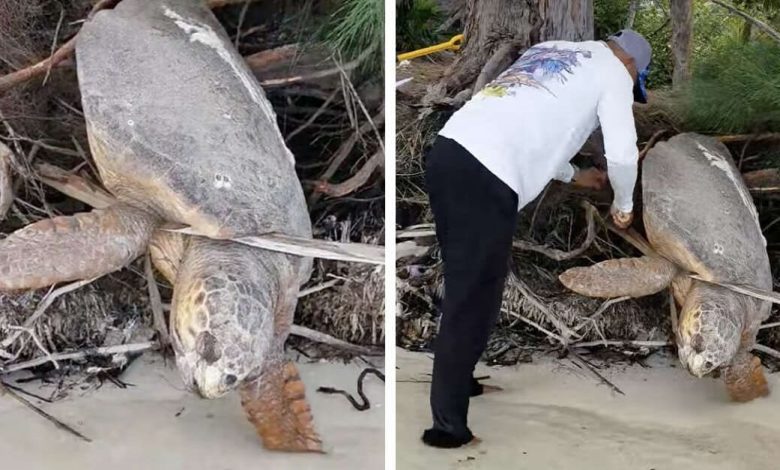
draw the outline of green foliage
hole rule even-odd
[[[398,52],[406,52],[429,46],[442,41],[444,37],[437,29],[443,18],[435,0],[404,0],[398,6],[396,12],[396,48]]]
[[[713,49],[697,62],[691,82],[677,97],[678,114],[682,117],[685,126],[695,131],[727,133],[732,132],[780,131],[780,46],[773,42],[755,42],[745,43],[733,40]]]
[[[334,13],[333,18],[327,27],[325,35],[325,40],[332,48],[340,53],[345,60],[353,59],[368,51],[371,55],[362,63],[362,70],[368,74],[380,70],[382,66],[384,35],[384,4],[382,0],[344,0],[342,6]]]
[[[670,85],[673,69],[670,41],[671,37],[671,23],[669,15],[668,2],[640,1],[633,28],[648,39],[653,49],[653,58],[648,86],[654,88]],[[692,56],[695,58],[707,55],[711,51],[741,35],[743,21],[728,14],[724,9],[705,0],[693,0],[693,33]],[[611,33],[624,27],[628,10],[629,0],[595,0],[594,4],[596,39],[605,39]]]

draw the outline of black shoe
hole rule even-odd
[[[472,376],[471,383],[471,389],[470,396],[473,397],[481,395],[484,393],[484,386],[478,381],[474,378]]]
[[[457,448],[469,443],[473,440],[473,434],[467,429],[467,435],[459,437],[442,430],[434,428],[426,429],[421,440],[427,445],[439,448]]]

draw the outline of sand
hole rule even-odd
[[[398,351],[397,368],[397,468],[401,470],[424,469],[463,469],[670,470],[759,470],[780,468],[780,373],[768,376],[773,395],[747,404],[736,404],[728,401],[722,382],[712,379],[696,379],[683,370],[673,367],[674,357],[651,358],[651,367],[625,366],[602,371],[603,375],[626,394],[621,396],[600,383],[593,374],[579,369],[567,360],[542,359],[530,364],[497,368],[478,366],[478,374],[492,376],[486,383],[503,387],[505,391],[474,398],[471,403],[470,428],[483,442],[466,448],[447,450],[427,448],[418,440],[422,430],[430,424],[428,405],[429,383],[407,383],[411,381],[430,381],[431,355]]]
[[[216,400],[203,400],[183,390],[176,371],[157,355],[145,354],[131,365],[121,379],[135,385],[123,390],[109,383],[97,390],[72,392],[68,397],[53,404],[37,403],[48,412],[74,427],[94,442],[86,443],[58,429],[9,397],[0,397],[0,469],[59,470],[124,469],[165,470],[314,469],[322,470],[353,468],[380,469],[384,468],[384,384],[371,374],[365,379],[364,390],[373,406],[363,413],[354,409],[343,396],[314,393],[318,386],[331,386],[348,390],[355,395],[356,378],[364,366],[356,364],[347,365],[323,362],[299,365],[318,428],[326,446],[327,455],[273,453],[262,448],[253,428],[244,418],[237,394]],[[48,396],[52,389],[41,389],[35,385],[26,385],[25,389]]]

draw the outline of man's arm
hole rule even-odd
[[[605,157],[607,161],[609,179],[614,192],[613,210],[629,215],[633,210],[633,194],[637,176],[638,161],[637,138],[632,106],[633,102],[633,89],[622,82],[610,86],[602,93],[597,112],[604,138]]]

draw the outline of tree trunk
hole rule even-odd
[[[447,97],[471,88],[487,63],[497,72],[503,71],[516,57],[519,52],[539,42],[555,39],[578,41],[594,39],[593,0],[574,0],[566,2],[555,0],[468,0],[466,24],[464,34],[464,44],[457,58],[449,68],[439,84],[423,100],[429,104],[444,102],[455,105]],[[503,57],[494,57],[498,51]],[[460,98],[469,98],[461,93]]]
[[[688,80],[690,76],[690,62],[692,43],[692,0],[670,0],[671,7],[670,12],[672,24],[672,32],[671,43],[674,69],[672,78],[673,88],[678,88]]]
[[[628,29],[632,29],[634,24],[636,15],[639,5],[639,0],[630,0],[626,21],[624,27],[624,28]]]

